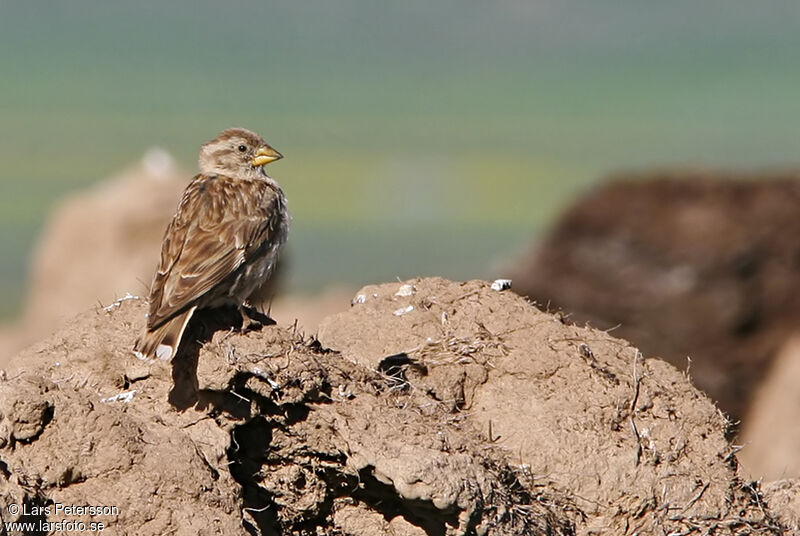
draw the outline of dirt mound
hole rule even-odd
[[[127,300],[78,318],[50,340],[38,344],[13,359],[19,370],[9,371],[2,384],[0,463],[6,478],[0,485],[0,510],[7,523],[10,504],[25,505],[27,511],[48,507],[55,513],[26,515],[24,521],[107,522],[117,534],[238,534],[313,533],[320,526],[326,534],[445,534],[458,528],[520,534],[543,531],[566,535],[570,523],[558,509],[559,499],[539,490],[532,494],[518,483],[502,452],[482,442],[459,415],[447,414],[434,405],[421,411],[389,388],[377,373],[356,366],[285,329],[271,327],[245,335],[217,329],[236,319],[207,315],[195,328],[195,337],[207,342],[190,346],[173,366],[138,361],[129,350],[146,311],[141,300]],[[80,516],[55,512],[55,504],[108,506],[114,509],[110,515]]]
[[[557,317],[540,312],[512,293],[496,293],[483,283],[452,284],[432,279],[400,284],[363,288],[350,311],[328,319],[321,325],[320,342],[365,367],[390,372],[402,363],[411,396],[432,397],[451,411],[461,411],[489,442],[504,449],[538,484],[567,494],[587,519],[579,525],[580,532],[615,534],[686,528],[685,521],[711,527],[753,498],[735,478],[735,463],[731,446],[724,440],[726,421],[708,399],[691,386],[683,374],[660,360],[644,359],[637,349],[602,332],[563,324]]]
[[[200,316],[174,364],[140,362],[129,351],[144,316],[144,303],[132,298],[80,316],[57,334],[20,354],[0,382],[0,510],[4,522],[17,521],[12,505],[25,505],[23,522],[104,522],[116,534],[348,534],[352,535],[549,534],[622,534],[702,531],[707,534],[779,533],[780,527],[757,489],[736,479],[736,460],[724,436],[725,420],[679,371],[658,360],[646,359],[629,344],[598,331],[565,325],[556,317],[538,311],[512,292],[493,292],[485,282],[453,283],[436,278],[363,288],[350,311],[325,320],[320,342],[273,325],[244,335],[229,330],[236,316],[221,310]],[[59,505],[107,507],[99,512],[65,512]]]
[[[734,417],[741,417],[755,386],[759,383],[775,354],[800,319],[800,220],[796,215],[800,200],[800,175],[793,173],[738,174],[692,171],[619,175],[584,197],[568,210],[545,240],[521,264],[514,277],[515,289],[538,302],[571,314],[571,320],[604,329],[619,326],[614,334],[632,341],[648,354],[658,355],[684,370],[691,356],[691,374],[696,383]]]
[[[795,336],[788,341],[781,350],[766,377],[757,390],[752,403],[743,421],[743,426],[738,442],[745,446],[739,454],[743,467],[752,478],[771,480],[790,478],[800,478],[800,401],[797,387],[800,382],[800,337]]]

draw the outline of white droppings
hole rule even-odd
[[[410,305],[396,310],[393,313],[394,316],[401,316],[410,312],[414,310],[414,306]]]
[[[399,290],[395,293],[395,296],[402,297],[407,297],[413,294],[415,290],[413,286],[409,284],[405,284],[400,286]]]
[[[491,285],[491,289],[498,291],[502,291],[511,288],[512,283],[512,279],[496,279]]]
[[[101,402],[107,403],[111,402],[120,401],[124,403],[130,403],[132,400],[137,390],[134,389],[129,391],[123,392],[113,396],[101,399]]]
[[[350,389],[349,386],[345,387],[345,385],[340,384],[338,388],[338,394],[340,398],[345,399],[351,399],[355,398],[355,396]]]
[[[280,385],[270,377],[269,373],[264,371],[258,367],[254,367],[252,370],[255,375],[264,380],[269,384],[271,388],[275,390],[279,389]]]
[[[116,308],[120,306],[122,302],[135,299],[140,299],[140,297],[126,292],[126,295],[107,306],[103,307],[103,311],[109,312]]]

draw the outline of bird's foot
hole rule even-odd
[[[251,331],[258,330],[267,325],[274,325],[277,323],[266,314],[262,313],[254,308],[246,305],[243,305],[238,308],[241,316],[242,317],[241,332],[245,333]]]

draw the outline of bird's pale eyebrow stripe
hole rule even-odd
[[[212,156],[214,157],[218,157],[221,155],[223,155],[229,151],[228,147],[222,147],[212,152]]]

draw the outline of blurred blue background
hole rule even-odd
[[[0,8],[0,252],[0,314],[9,316],[19,309],[31,248],[53,202],[63,194],[94,183],[137,161],[149,146],[162,146],[192,171],[199,145],[230,125],[255,129],[287,157],[269,170],[282,184],[294,213],[290,290],[312,292],[337,281],[357,285],[381,280],[436,274],[456,278],[485,277],[542,231],[572,197],[613,169],[686,163],[719,166],[787,165],[797,161],[800,117],[800,4],[792,2],[679,1],[644,4],[632,1],[418,1],[394,2],[339,1],[257,2],[75,0],[71,2],[4,2]]]

